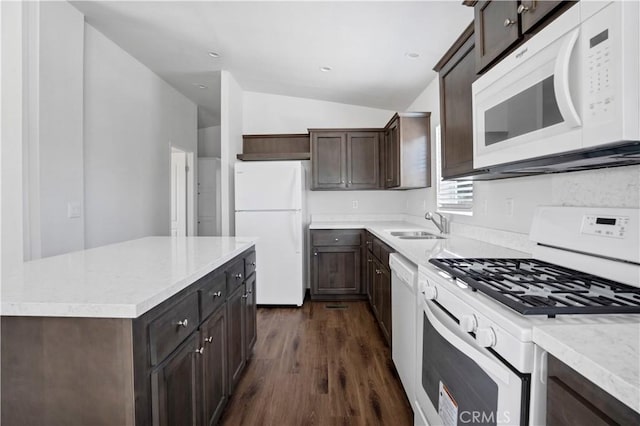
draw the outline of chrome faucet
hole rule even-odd
[[[426,220],[431,220],[439,230],[441,234],[448,234],[449,232],[449,222],[447,218],[441,214],[437,212],[434,213],[430,212],[426,212],[425,217]],[[438,215],[440,219],[440,221],[439,222],[435,220],[434,215]]]

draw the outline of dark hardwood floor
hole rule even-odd
[[[391,360],[390,350],[384,344],[379,330],[366,302],[307,302],[300,308],[258,308],[258,338],[252,359],[221,420],[222,425],[266,425],[282,426],[313,425],[413,425],[413,415]],[[347,309],[328,309],[332,305],[344,305]]]

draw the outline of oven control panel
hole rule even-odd
[[[600,236],[614,238],[625,238],[626,229],[629,223],[629,217],[621,216],[609,216],[585,215],[583,218],[581,232],[582,234]]]

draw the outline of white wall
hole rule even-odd
[[[221,130],[220,126],[211,126],[213,127],[202,128],[198,129],[198,157],[215,157],[220,158],[221,154]]]
[[[529,230],[536,206],[543,205],[640,207],[640,165],[624,167],[509,179],[474,183],[474,216],[452,215],[454,222],[527,234]],[[439,99],[438,82],[436,78],[418,97],[408,109],[431,111],[432,128],[439,124]],[[423,216],[426,210],[434,210],[436,205],[435,184],[433,189],[420,189],[407,192],[408,207],[406,213],[417,216]],[[508,200],[513,200],[513,215],[508,215],[506,207]],[[422,208],[425,200],[428,208]],[[432,162],[433,169],[436,163]]]
[[[221,71],[221,165],[221,208],[222,236],[235,235],[234,169],[234,165],[237,160],[237,154],[242,152],[243,116],[243,110],[244,102],[242,89],[230,72],[226,71]]]
[[[45,257],[77,250],[84,248],[83,181],[83,60],[84,38],[84,16],[67,2],[40,2],[40,21],[39,30],[38,98],[39,102],[38,127],[40,238],[41,256]],[[68,218],[68,204],[74,204],[80,211],[80,217]],[[32,148],[35,141],[29,141]]]
[[[244,134],[299,133],[306,133],[309,128],[384,127],[393,115],[393,111],[337,103],[310,99],[253,92],[244,92],[244,111],[243,130]]]
[[[244,92],[243,134],[300,133],[306,133],[309,128],[352,128],[356,127],[369,128],[373,127],[380,128],[385,126],[394,113],[393,111],[309,99],[252,92]],[[308,214],[391,214],[402,213],[405,209],[405,193],[401,191],[307,191],[307,204]],[[353,201],[358,201],[358,209],[353,209]]]
[[[23,38],[22,25],[22,4],[18,2],[0,2],[1,77],[0,82],[1,101],[0,126],[1,132],[0,169],[0,189],[1,203],[0,214],[1,254],[0,271],[6,271],[21,263],[23,259],[23,227],[22,142],[22,110],[23,106],[22,89],[22,42]]]
[[[85,241],[88,248],[150,235],[170,235],[170,154],[172,145],[188,152],[197,152],[197,108],[194,104],[102,34],[88,24],[85,28],[85,102],[84,106],[85,128],[85,206],[86,218]]]

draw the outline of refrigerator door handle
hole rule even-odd
[[[291,235],[292,239],[296,252],[297,253],[301,253],[301,247],[300,249],[301,244],[299,242],[301,238],[298,237],[300,237],[298,227],[298,218],[300,214],[300,211],[294,211],[293,214],[295,219],[291,221]]]

